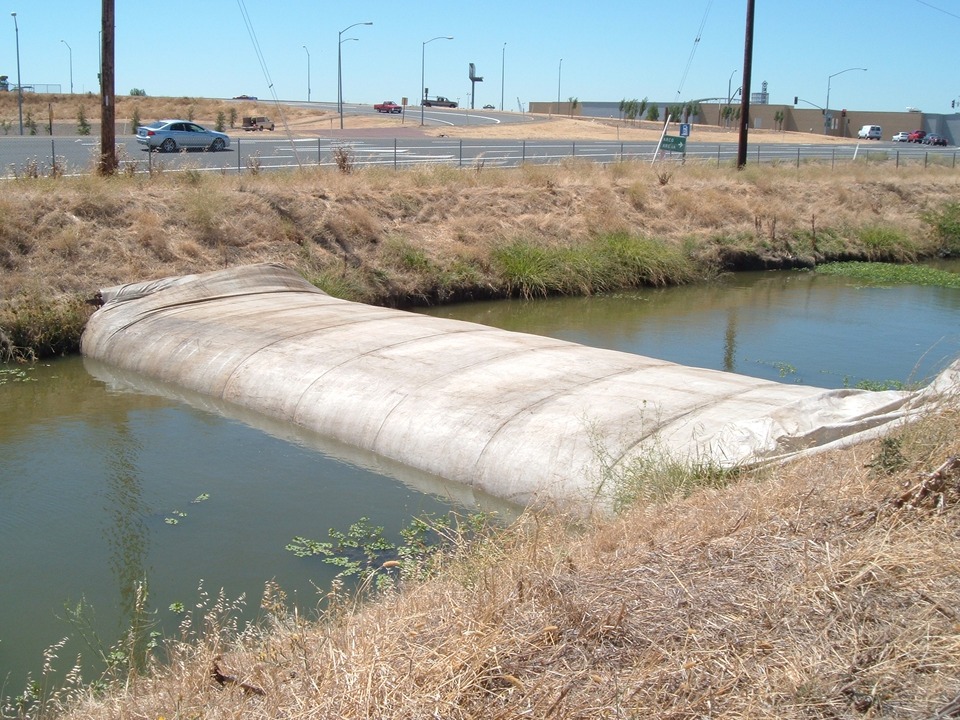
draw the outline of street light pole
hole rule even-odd
[[[504,42],[502,52],[502,61],[501,84],[501,95],[500,110],[503,111],[504,107],[504,83],[505,61],[505,49],[507,44],[508,43]]]
[[[732,79],[733,75],[738,71],[735,69],[731,72],[728,83],[727,106],[731,103],[732,99],[731,91],[732,83]]]
[[[342,57],[341,48],[343,40],[342,37],[343,33],[355,26],[364,25],[373,25],[373,22],[359,22],[351,25],[338,32],[338,89],[337,93],[338,101],[338,109],[340,129],[343,129],[343,109],[342,86]]]
[[[310,68],[310,54],[308,48],[304,45],[302,46],[306,53],[307,57],[307,78],[308,90],[307,101],[310,102],[311,94]]]
[[[421,112],[420,125],[424,126],[424,106],[423,104],[426,99],[425,86],[425,45],[439,39],[451,40],[455,39],[451,36],[438,36],[422,42],[421,76],[421,95],[420,102]]]
[[[559,116],[560,109],[561,87],[561,83],[562,65],[563,59],[561,58],[559,63],[558,74],[558,84],[557,107],[557,113]]]
[[[62,43],[65,44],[68,49],[69,53],[70,82],[70,94],[72,95],[74,91],[73,88],[73,81],[72,58],[72,48],[65,40],[61,40]]]
[[[824,113],[824,135],[828,134],[828,130],[830,123],[830,112],[829,108],[830,100],[830,90],[832,77],[854,70],[867,71],[867,68],[857,67],[851,67],[828,76],[828,85],[826,101]]]
[[[15,25],[16,49],[17,71],[18,101],[19,123],[19,134],[23,136],[22,92],[22,86],[20,70],[19,38],[18,25],[16,18],[17,12],[11,12]]]

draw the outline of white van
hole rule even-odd
[[[882,130],[881,126],[875,125],[865,125],[858,131],[858,139],[869,139],[878,140],[882,139]]]

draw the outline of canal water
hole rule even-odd
[[[27,674],[40,675],[43,649],[70,635],[59,659],[95,656],[67,615],[79,605],[104,647],[116,641],[133,619],[137,583],[149,589],[148,609],[159,630],[172,633],[181,617],[170,605],[194,606],[208,593],[246,599],[245,618],[255,617],[265,582],[274,581],[306,612],[316,606],[336,570],[316,558],[299,558],[284,548],[297,535],[325,541],[330,527],[343,531],[362,516],[383,527],[392,539],[414,515],[480,508],[509,514],[512,509],[438,479],[223,404],[76,357],[30,366],[0,368],[0,698],[21,693]],[[709,285],[621,293],[598,297],[476,303],[429,309],[426,314],[448,317],[780,381],[832,388],[868,383],[923,383],[960,354],[960,290],[922,287],[864,287],[845,279],[800,272],[735,274]]]

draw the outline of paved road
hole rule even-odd
[[[351,130],[348,134],[337,131],[313,138],[291,139],[280,133],[233,133],[231,146],[223,152],[149,153],[130,136],[118,138],[122,168],[130,172],[171,171],[194,169],[223,172],[248,172],[312,166],[336,167],[339,159],[357,167],[376,165],[398,168],[439,163],[457,166],[514,167],[524,163],[551,163],[574,157],[604,163],[630,159],[653,161],[656,142],[477,140],[423,137],[416,127],[403,134],[385,129]],[[867,154],[871,159],[900,164],[936,162],[956,166],[956,149],[884,141],[855,143],[840,145],[757,144],[748,146],[748,163],[799,163],[805,161],[844,162]],[[50,175],[54,157],[65,174],[84,174],[94,168],[99,137],[36,137],[0,136],[0,177]],[[735,142],[710,143],[690,140],[687,145],[686,161],[735,162],[738,147]],[[430,110],[452,124],[454,116],[464,122],[495,122],[512,113],[477,114],[458,110]],[[680,155],[667,153],[664,159],[679,160]]]

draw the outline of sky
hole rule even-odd
[[[167,0],[163,3],[116,0],[116,95],[126,95],[136,87],[151,96],[228,98],[247,93],[263,100],[307,100],[334,103],[337,97],[338,48],[345,103],[374,103],[387,99],[417,103],[422,74],[428,91],[470,105],[469,62],[477,68],[475,107],[490,104],[510,110],[527,109],[529,102],[642,100],[663,103],[726,97],[742,85],[747,0],[485,0],[416,0],[407,3],[394,0]],[[759,92],[766,81],[770,104],[790,104],[798,97],[799,107],[826,106],[856,110],[950,112],[952,99],[960,103],[960,84],[954,78],[957,41],[960,37],[960,0],[756,0],[751,92]],[[0,0],[5,12],[0,27],[0,72],[17,81],[17,37],[23,85],[59,84],[63,93],[77,94],[96,91],[102,0]]]

